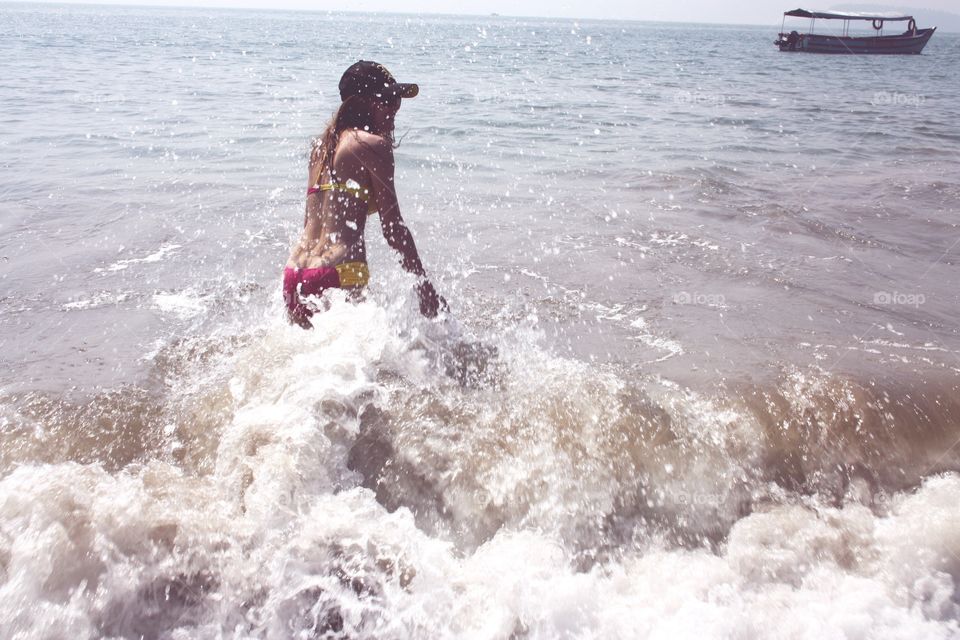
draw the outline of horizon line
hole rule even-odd
[[[635,23],[708,25],[725,26],[771,26],[774,22],[706,22],[675,20],[657,20],[634,18],[588,17],[570,15],[560,16],[550,16],[507,14],[495,12],[483,13],[453,13],[430,11],[415,12],[395,11],[363,11],[359,10],[296,8],[261,6],[228,6],[216,4],[159,4],[151,2],[133,4],[126,0],[111,1],[67,0],[1,0],[0,5],[43,5],[138,8],[163,9],[201,9],[231,11],[258,11],[339,15],[380,15],[403,16],[468,17],[480,17],[549,20],[573,20],[591,22],[626,22]]]
[[[521,20],[571,20],[587,22],[677,25],[701,25],[731,27],[764,27],[779,28],[776,20],[769,22],[732,22],[708,21],[665,20],[630,18],[563,16],[547,16],[504,14],[496,12],[482,13],[452,13],[432,11],[411,12],[393,11],[326,9],[279,7],[264,6],[258,3],[269,0],[253,0],[256,6],[233,6],[200,2],[193,4],[180,4],[180,0],[173,0],[170,4],[157,3],[150,0],[139,5],[123,0],[0,0],[0,6],[20,5],[29,6],[62,6],[107,7],[137,9],[206,10],[221,11],[255,11],[285,13],[300,13],[338,15],[433,17],[503,18]],[[960,21],[960,15],[949,11],[925,9],[932,13],[955,17]],[[948,28],[939,29],[945,33],[960,33],[960,28]]]

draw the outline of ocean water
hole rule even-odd
[[[960,232],[960,36],[937,32],[921,57],[830,57],[779,53],[773,45],[780,18],[772,12],[770,28],[558,20],[2,4],[0,13],[0,638],[959,638],[960,627],[960,338],[957,327]],[[310,333],[285,324],[279,273],[302,223],[307,147],[336,107],[338,74],[358,58],[376,59],[422,90],[397,117],[400,206],[451,314],[435,322],[418,317],[407,278],[372,224],[367,232],[372,275],[368,301],[353,305],[335,294]]]

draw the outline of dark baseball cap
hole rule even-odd
[[[350,66],[341,77],[339,84],[339,90],[342,101],[351,96],[365,96],[378,97],[384,95],[412,98],[418,95],[419,89],[418,84],[398,83],[389,71],[381,64],[374,62],[361,60]]]

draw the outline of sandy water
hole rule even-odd
[[[960,637],[960,479],[956,268],[960,39],[938,32],[923,56],[891,60],[778,54],[772,29],[534,20],[9,5],[0,8],[5,37],[0,42],[0,282],[0,637],[693,638]],[[371,297],[358,306],[336,298],[308,334],[282,321],[278,274],[302,217],[305,149],[335,105],[333,88],[342,68],[358,57],[382,60],[402,79],[421,83],[421,97],[404,103],[398,123],[398,185],[403,212],[453,314],[438,323],[418,318],[407,279],[371,226]]]

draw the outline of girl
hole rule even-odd
[[[398,83],[382,65],[367,61],[360,61],[347,69],[338,84],[342,103],[322,136],[316,141],[310,159],[304,230],[292,250],[284,271],[283,290],[289,321],[310,329],[313,310],[304,303],[302,296],[319,295],[328,288],[340,288],[358,292],[368,283],[364,235],[368,214],[379,213],[382,231],[389,246],[400,254],[403,268],[419,278],[417,286],[421,312],[428,317],[436,317],[439,308],[447,306],[427,278],[411,234],[400,214],[394,182],[395,165],[393,153],[394,120],[403,98],[414,98],[418,93],[418,85]]]

